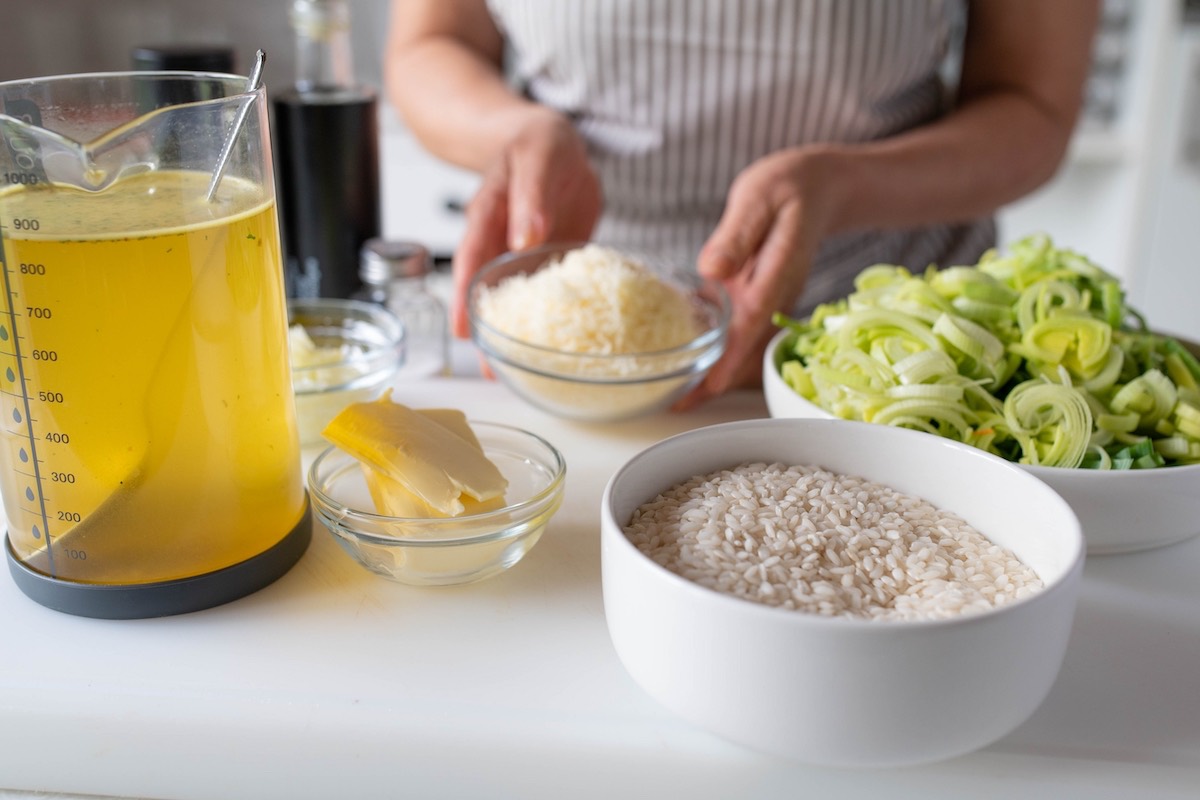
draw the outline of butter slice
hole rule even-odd
[[[378,512],[390,516],[409,518],[426,518],[442,516],[431,506],[409,490],[405,485],[370,466],[359,462],[368,488]],[[482,453],[482,448],[464,413],[455,409],[416,409],[417,412],[440,424],[470,443]],[[503,494],[488,500],[477,500],[464,493],[459,498],[464,506],[463,515],[483,513],[503,508],[505,504]]]
[[[468,509],[462,495],[473,501],[489,501],[503,496],[508,481],[485,455],[461,412],[436,408],[430,415],[392,401],[390,389],[378,401],[350,404],[332,420],[323,432],[324,437],[385,477],[400,484],[440,516],[459,516]],[[407,505],[405,500],[397,500],[398,504]]]
[[[435,518],[444,516],[412,492],[403,484],[391,478],[367,464],[360,464],[366,483],[378,513],[389,516],[413,519]],[[461,515],[479,514],[503,508],[506,504],[503,495],[488,500],[478,501],[463,493],[459,498],[465,508]]]
[[[417,412],[448,429],[468,442],[477,450],[482,453],[482,446],[470,426],[466,416],[462,411],[456,409],[439,408],[435,409],[417,409]]]

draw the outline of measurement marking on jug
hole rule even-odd
[[[10,268],[5,251],[5,234],[8,228],[0,219],[0,272],[3,276],[4,290],[7,301],[7,324],[3,329],[12,344],[12,355],[16,363],[16,385],[20,387],[20,394],[13,393],[19,400],[23,413],[15,408],[13,415],[15,423],[24,423],[22,435],[28,443],[29,452],[23,454],[32,466],[33,474],[32,479],[36,492],[26,486],[27,499],[38,501],[35,516],[40,517],[40,525],[30,526],[35,540],[44,535],[47,571],[53,577],[57,576],[54,542],[50,530],[50,519],[48,515],[37,447],[28,381],[25,371],[25,358],[22,352],[22,339],[17,326],[17,305],[14,301],[17,295],[13,288]],[[11,226],[14,230],[35,231],[40,229],[40,223],[36,218],[14,217]],[[35,271],[29,272],[30,264],[23,263],[17,268],[27,274],[44,274],[36,272],[37,265],[32,265]],[[43,307],[42,311],[46,312],[44,319],[48,319],[50,310]],[[70,480],[74,483],[74,475],[70,475]],[[33,311],[27,306],[27,312]]]
[[[24,172],[9,171],[2,173],[4,183],[9,185],[32,186],[40,183],[40,177],[36,174]]]

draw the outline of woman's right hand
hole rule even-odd
[[[584,241],[590,238],[602,209],[601,185],[588,159],[586,145],[570,121],[562,115],[540,106],[525,106],[510,112],[524,117],[515,127],[516,132],[495,160],[483,171],[481,185],[466,209],[466,229],[454,256],[451,319],[454,334],[462,339],[470,335],[465,302],[468,283],[484,264],[505,252],[521,250],[554,241]]]

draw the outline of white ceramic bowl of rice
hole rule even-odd
[[[731,308],[728,296],[719,283],[699,278],[694,272],[666,265],[646,256],[627,253],[594,244],[565,243],[505,254],[484,267],[473,279],[466,294],[472,338],[490,368],[509,388],[530,404],[561,417],[591,422],[625,420],[665,409],[699,383],[724,351]]]
[[[984,747],[1011,732],[1035,711],[1057,678],[1071,629],[1085,556],[1079,521],[1068,504],[1047,485],[1011,463],[971,447],[909,430],[836,420],[760,419],[710,426],[665,439],[635,456],[610,478],[602,499],[602,571],[605,614],[614,649],[635,681],[662,705],[702,728],[756,750],[813,764],[858,767],[900,766],[945,759]]]
[[[1141,470],[1104,470],[1020,465],[1024,469],[1044,481],[1069,502],[1080,518],[1089,555],[1109,555],[1136,552],[1178,543],[1200,535],[1200,463]],[[773,338],[764,354],[763,371],[763,392],[771,417],[833,419],[832,414],[796,392],[785,382],[775,364],[774,355],[783,344],[788,332],[785,328]],[[1197,352],[1200,348],[1185,342]]]

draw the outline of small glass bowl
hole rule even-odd
[[[305,446],[323,442],[321,433],[330,420],[349,404],[376,399],[393,379],[404,361],[405,335],[403,324],[396,314],[377,304],[347,299],[288,299],[288,321],[291,344],[292,376],[301,445]],[[305,354],[297,345],[295,326],[300,326],[319,351]]]
[[[490,368],[513,392],[532,405],[560,417],[591,422],[624,420],[664,410],[698,384],[724,351],[732,305],[723,287],[686,270],[672,268],[644,256],[629,254],[687,295],[702,331],[691,341],[671,349],[648,353],[592,354],[559,350],[518,340],[487,324],[477,314],[480,295],[514,274],[531,274],[557,261],[569,251],[581,247],[581,243],[550,245],[501,256],[488,264],[473,278],[466,297],[472,338]],[[526,313],[535,314],[539,311],[532,307]]]
[[[561,505],[565,482],[566,463],[557,449],[541,437],[513,426],[471,421],[471,426],[486,454],[508,480],[504,509],[449,518],[404,518],[376,514],[359,461],[338,448],[328,447],[312,462],[307,478],[316,517],[333,535],[345,551],[372,572],[401,583],[427,586],[472,583],[495,575],[518,563],[538,542],[551,518]]]

